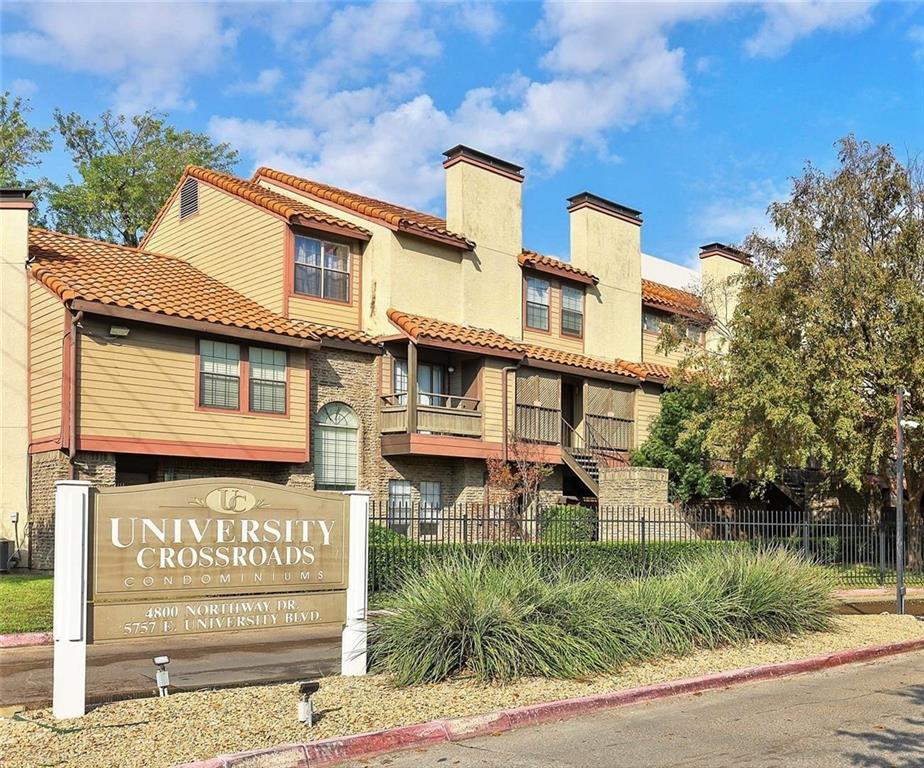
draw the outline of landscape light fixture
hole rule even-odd
[[[155,677],[160,696],[164,697],[168,696],[168,688],[170,684],[169,678],[169,674],[166,668],[170,661],[168,655],[162,655],[153,657],[153,662],[157,668]]]
[[[309,726],[313,726],[314,715],[313,703],[311,697],[320,689],[320,684],[315,681],[307,681],[299,684],[299,688],[300,698],[298,706],[298,717],[299,721]]]

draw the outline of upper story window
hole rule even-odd
[[[584,291],[572,286],[562,285],[562,295],[561,333],[565,335],[583,337],[583,313]]]
[[[296,293],[345,303],[350,301],[350,256],[348,246],[324,241],[306,236],[295,235],[295,272],[294,289]]]
[[[704,343],[705,331],[703,327],[692,324],[687,324],[685,330],[686,337],[692,342],[701,346]]]
[[[526,277],[526,326],[533,329],[549,331],[549,309],[550,287],[549,281],[533,277]]]
[[[662,323],[662,319],[661,315],[647,310],[643,310],[642,324],[645,331],[660,333]]]
[[[235,410],[240,409],[240,346],[235,344],[204,339],[200,341],[199,405],[205,407]]]
[[[249,396],[250,410],[254,412],[284,414],[286,410],[286,351],[252,347],[249,350]]]

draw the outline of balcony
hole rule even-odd
[[[415,433],[434,435],[463,437],[480,439],[482,435],[482,425],[481,402],[477,399],[460,396],[420,392],[417,399],[417,406],[410,414],[407,405],[407,393],[393,393],[380,396],[380,430],[382,434]],[[416,427],[409,430],[409,416],[416,419]]]

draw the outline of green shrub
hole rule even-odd
[[[624,581],[576,571],[565,564],[552,576],[537,559],[524,556],[520,546],[518,555],[499,559],[497,548],[460,552],[428,561],[421,570],[409,571],[400,589],[382,599],[383,614],[372,624],[372,668],[394,675],[399,684],[433,683],[466,671],[483,680],[508,680],[522,676],[577,678],[611,671],[627,663],[667,655],[681,656],[699,648],[713,648],[754,639],[778,640],[793,634],[824,629],[831,623],[833,578],[829,573],[785,550],[757,551],[745,546],[704,551],[667,575]]]
[[[559,543],[580,541],[589,542],[595,538],[597,526],[597,514],[594,510],[578,505],[559,505],[550,507],[543,512],[540,522],[540,537],[543,543]]]

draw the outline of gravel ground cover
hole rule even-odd
[[[49,710],[30,711],[11,718],[0,718],[0,764],[32,768],[53,766],[67,768],[165,768],[180,763],[226,753],[394,727],[435,719],[485,713],[504,708],[615,690],[766,663],[786,661],[846,649],[924,637],[924,623],[907,616],[882,615],[838,617],[835,631],[802,636],[785,643],[752,643],[743,647],[697,652],[685,658],[664,660],[627,668],[620,673],[583,682],[529,679],[506,685],[480,684],[469,678],[443,683],[396,689],[386,676],[323,679],[314,703],[321,719],[311,730],[296,719],[297,686],[290,684],[176,694],[165,699],[156,698],[118,702],[98,708],[80,720],[56,723]]]

